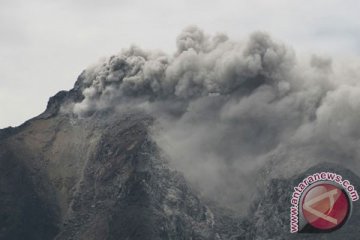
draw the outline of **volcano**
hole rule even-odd
[[[358,102],[350,104],[357,92],[350,87],[338,86],[329,82],[331,71],[330,61],[314,57],[307,73],[299,74],[292,52],[265,34],[255,33],[245,45],[232,42],[224,35],[209,37],[197,28],[190,27],[178,37],[178,50],[172,57],[156,52],[148,52],[133,47],[83,72],[71,90],[59,92],[49,100],[46,111],[18,127],[11,127],[0,130],[0,240],[7,240],[80,240],[117,239],[122,240],[259,239],[359,239],[360,205],[354,201],[352,215],[343,227],[331,233],[307,234],[290,234],[289,223],[290,200],[294,187],[305,177],[316,172],[333,171],[347,178],[356,187],[360,186],[357,162],[358,116],[352,112]]]

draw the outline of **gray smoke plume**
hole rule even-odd
[[[177,39],[177,52],[172,56],[156,51],[146,51],[136,47],[132,47],[85,70],[79,84],[85,97],[82,102],[65,107],[80,117],[86,116],[95,111],[112,109],[116,112],[129,107],[143,110],[156,117],[158,123],[153,130],[154,138],[178,170],[182,171],[189,180],[201,189],[205,196],[209,196],[240,211],[245,209],[251,195],[256,193],[256,184],[269,178],[291,176],[317,163],[324,161],[334,161],[350,167],[356,171],[360,170],[359,152],[360,124],[360,103],[359,68],[341,66],[328,58],[313,56],[309,58],[297,58],[292,49],[271,39],[268,34],[259,32],[253,34],[243,42],[233,42],[224,34],[209,36],[196,27],[192,26],[185,29]]]

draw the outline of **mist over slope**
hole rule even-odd
[[[149,51],[133,46],[90,67],[82,73],[76,85],[85,97],[81,102],[71,102],[62,106],[62,112],[81,118],[85,118],[98,111],[112,111],[120,113],[126,109],[140,109],[155,117],[157,123],[153,128],[153,137],[178,170],[182,171],[189,180],[201,189],[204,194],[231,206],[240,211],[244,211],[257,190],[254,184],[242,184],[251,182],[259,184],[259,176],[262,168],[268,173],[260,178],[264,182],[273,177],[288,177],[305,170],[311,166],[324,161],[335,162],[359,171],[360,104],[359,67],[352,63],[347,66],[329,58],[316,56],[297,58],[294,50],[284,44],[272,39],[267,33],[256,32],[243,41],[232,41],[225,34],[209,35],[193,25],[181,32],[176,41],[177,51],[171,55],[156,51]]]

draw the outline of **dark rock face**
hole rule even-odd
[[[1,151],[0,156],[1,161],[0,172],[1,172],[0,179],[0,204],[1,208],[0,215],[0,239],[50,239],[54,237],[58,231],[56,215],[56,211],[36,192],[32,177],[27,168],[19,159],[1,145]]]
[[[169,168],[157,147],[148,135],[148,128],[154,120],[141,113],[127,113],[120,116],[95,116],[91,119],[80,120],[58,115],[34,118],[19,130],[4,134],[0,142],[0,173],[1,185],[0,239],[218,239],[214,227],[214,217],[210,209],[203,204],[195,192],[189,187],[181,174]],[[68,93],[60,93],[60,98],[66,97]],[[54,111],[52,103],[47,111]]]
[[[305,175],[319,171],[331,170],[349,178],[355,186],[360,186],[360,178],[350,171],[331,164],[319,165],[291,179],[274,179],[270,181],[254,203],[247,217],[240,217],[229,210],[221,208],[205,199],[187,183],[182,174],[170,168],[165,157],[151,138],[149,131],[154,119],[140,112],[128,112],[115,115],[108,113],[97,113],[88,118],[80,119],[58,113],[62,102],[81,100],[81,94],[75,89],[68,92],[61,92],[49,100],[47,111],[19,127],[0,130],[0,239],[31,239],[110,239],[239,239],[357,239],[359,235],[360,205],[355,201],[353,215],[348,223],[341,229],[331,234],[315,235],[289,234],[289,216],[290,198],[294,187]]]

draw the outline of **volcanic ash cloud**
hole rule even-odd
[[[185,29],[177,38],[177,51],[172,55],[156,51],[147,51],[137,47],[131,47],[85,70],[77,83],[84,96],[82,101],[66,107],[79,117],[87,117],[96,111],[109,110],[116,112],[130,108],[143,110],[154,116],[158,124],[154,129],[153,137],[177,168],[185,174],[187,178],[201,189],[205,195],[214,196],[224,203],[236,206],[249,201],[249,192],[255,192],[254,183],[273,177],[291,176],[318,162],[327,161],[340,162],[344,165],[359,170],[360,106],[359,67],[343,67],[332,59],[317,56],[297,58],[292,49],[274,40],[266,33],[256,32],[243,42],[231,41],[224,33],[211,36],[196,27],[192,26]],[[267,175],[259,175],[260,169],[266,169]]]

